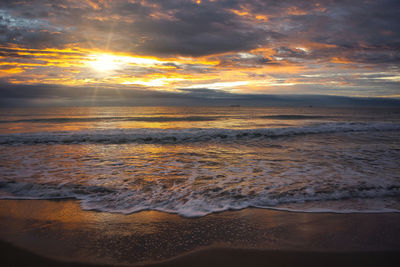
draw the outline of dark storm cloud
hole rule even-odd
[[[303,58],[308,56],[308,54],[306,51],[296,48],[293,49],[288,47],[283,46],[283,47],[276,48],[277,55],[281,57],[286,57],[293,58],[291,57],[298,58]]]
[[[74,44],[101,49],[111,48],[123,51],[165,56],[178,55],[200,56],[235,51],[245,51],[267,45],[281,49],[284,43],[291,44],[300,40],[330,44],[339,47],[333,52],[342,52],[358,50],[365,46],[380,46],[383,51],[391,50],[383,45],[396,46],[399,42],[400,23],[398,17],[400,2],[396,0],[368,1],[354,0],[335,1],[331,0],[313,1],[238,1],[232,0],[212,1],[202,1],[199,5],[191,1],[164,0],[160,1],[93,1],[71,2],[66,0],[56,1],[37,0],[20,2],[10,1],[1,1],[0,28],[2,43],[13,43],[38,47],[60,47],[70,44]],[[258,21],[254,18],[258,15],[266,15],[267,21]],[[312,54],[316,57],[327,55],[323,51]],[[368,62],[369,56],[362,58]]]
[[[278,64],[280,63],[269,58],[264,57],[263,55],[247,53],[240,53],[236,54],[225,55],[218,57],[218,58],[220,62],[219,67],[244,67],[248,68],[257,67],[269,64]]]

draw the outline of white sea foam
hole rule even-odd
[[[52,199],[73,198],[79,200],[84,209],[110,212],[129,213],[145,210],[158,210],[190,217],[201,216],[214,212],[252,207],[314,212],[400,212],[400,178],[400,125],[395,113],[388,121],[386,116],[374,116],[369,112],[375,122],[363,120],[346,113],[332,119],[330,112],[301,115],[267,115],[276,113],[260,112],[253,116],[249,112],[224,125],[223,113],[209,117],[196,114],[187,114],[141,119],[140,115],[129,113],[129,120],[156,122],[191,121],[185,124],[170,123],[167,129],[154,128],[138,129],[116,128],[119,124],[103,124],[99,123],[105,130],[96,129],[97,118],[69,119],[53,119],[42,121],[36,117],[16,124],[17,129],[7,129],[8,123],[1,124],[4,134],[0,135],[0,199]],[[63,122],[80,124],[77,130],[54,132],[60,126],[48,127],[51,123],[59,124]],[[283,120],[290,124],[277,126],[275,120]],[[132,123],[119,126],[138,127],[143,124]],[[125,116],[116,116],[115,120],[127,120]],[[26,130],[34,133],[11,133]],[[160,127],[157,123],[146,127]],[[253,119],[248,124],[247,118]]]
[[[297,188],[291,191],[280,188],[264,189],[257,194],[244,194],[245,188],[218,189],[213,182],[208,188],[195,188],[191,182],[178,188],[163,189],[158,184],[153,184],[151,189],[140,188],[139,190],[133,190],[125,187],[111,188],[100,186],[95,186],[71,184],[40,184],[23,182],[19,183],[15,182],[9,183],[3,181],[0,185],[1,190],[0,199],[59,199],[72,198],[80,200],[83,208],[89,210],[123,213],[127,214],[144,210],[155,210],[178,214],[189,217],[203,216],[215,212],[219,212],[232,209],[240,209],[248,207],[268,208],[285,210],[315,212],[336,212],[340,213],[357,212],[400,212],[400,206],[396,198],[400,193],[400,185],[378,186],[374,187],[352,186],[341,185],[340,187],[326,189],[322,192],[318,192],[319,185],[314,185],[315,188]]]
[[[0,144],[35,144],[58,143],[70,144],[77,143],[106,143],[117,144],[138,142],[139,143],[168,143],[191,142],[218,140],[228,140],[258,138],[274,138],[301,135],[328,133],[371,131],[396,131],[400,130],[400,124],[376,122],[372,123],[355,123],[332,122],[328,123],[322,123],[308,126],[275,128],[241,129],[203,128],[175,129],[118,129],[100,130],[82,131],[48,132],[25,133],[5,134],[0,135]]]

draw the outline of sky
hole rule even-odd
[[[281,95],[313,95],[382,98],[400,98],[400,0],[363,1],[359,0],[298,0],[294,1],[256,0],[241,1],[231,0],[65,0],[37,0],[33,1],[1,0],[0,8],[0,103],[69,103],[92,100],[98,98],[104,101],[135,99],[145,96],[149,98],[179,98],[204,96],[208,99],[223,97]]]

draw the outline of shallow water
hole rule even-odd
[[[178,107],[158,108],[141,107],[109,108],[15,109],[2,109],[0,119],[0,198],[35,199],[74,198],[80,200],[83,208],[102,211],[130,213],[142,210],[159,210],[187,216],[200,216],[219,211],[255,207],[308,211],[361,212],[400,212],[400,109],[368,108],[353,109],[315,108],[254,108],[234,107],[182,108]]]

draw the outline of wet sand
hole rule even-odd
[[[194,251],[168,260],[155,263],[145,264],[136,264],[131,266],[143,267],[194,266],[202,267],[203,266],[229,266],[231,267],[240,266],[303,266],[317,267],[323,266],[327,267],[332,266],[361,266],[365,267],[372,266],[397,266],[399,261],[399,253],[395,251],[389,252],[316,252],[294,251],[276,251],[249,249],[209,248]],[[3,253],[1,262],[3,266],[69,266],[74,267],[89,266],[98,267],[119,266],[117,265],[89,264],[70,261],[61,261],[39,256],[33,253],[14,246],[8,243],[0,241],[0,249]]]
[[[101,265],[141,265],[156,262],[154,266],[244,266],[304,266],[389,266],[399,262],[400,238],[400,213],[364,214],[302,213],[257,209],[246,209],[238,211],[229,211],[197,218],[184,218],[177,215],[153,211],[147,211],[126,215],[82,210],[77,201],[71,200],[54,201],[38,200],[0,200],[0,234],[2,257],[3,266],[29,266],[36,261],[43,266],[65,265],[72,266],[84,266],[74,262]]]

